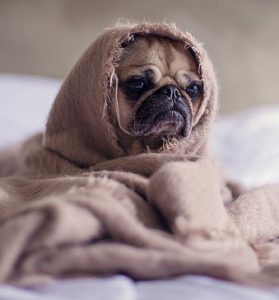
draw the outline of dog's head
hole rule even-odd
[[[146,37],[140,36],[126,46],[118,64],[116,72],[118,79],[118,90],[115,109],[118,116],[118,125],[120,130],[140,141],[143,145],[153,149],[160,147],[164,140],[171,138],[178,138],[190,136],[194,117],[202,100],[203,94],[203,85],[200,77],[198,73],[198,66],[193,54],[189,49],[185,49],[183,43],[166,38],[151,36]]]

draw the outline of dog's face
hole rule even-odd
[[[165,38],[152,36],[153,37],[137,37],[135,41],[126,46],[116,71],[118,79],[117,100],[114,108],[117,115],[119,129],[124,133],[134,137],[137,140],[152,149],[160,147],[165,139],[176,138],[187,137],[191,132],[193,120],[203,98],[203,87],[201,79],[198,73],[198,67],[195,59],[191,52],[184,47],[182,43]]]

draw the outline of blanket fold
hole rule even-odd
[[[208,134],[216,112],[218,91],[213,67],[203,47],[191,34],[180,31],[174,25],[141,23],[119,26],[105,31],[89,48],[77,63],[65,80],[54,102],[44,133],[34,136],[17,149],[17,157],[0,155],[0,262],[0,281],[25,286],[34,285],[62,277],[77,276],[100,276],[123,273],[136,280],[164,278],[184,274],[200,274],[244,284],[257,286],[278,285],[279,263],[278,246],[279,226],[279,186],[269,186],[242,193],[224,180],[208,150]],[[198,109],[190,136],[166,143],[160,149],[136,155],[129,156],[113,126],[115,119],[112,108],[116,95],[117,80],[115,69],[123,51],[123,45],[133,39],[135,35],[153,35],[179,41],[192,52],[197,62],[204,87],[203,101]]]

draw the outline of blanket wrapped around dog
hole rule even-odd
[[[173,25],[144,23],[137,25],[123,25],[108,30],[93,43],[70,72],[58,94],[50,113],[45,133],[35,136],[16,149],[10,149],[0,155],[0,254],[0,281],[26,286],[40,283],[56,278],[74,276],[103,276],[122,272],[136,279],[149,279],[162,278],[183,274],[201,274],[235,282],[254,285],[279,284],[279,280],[271,276],[278,273],[279,256],[277,239],[279,234],[279,186],[265,187],[240,194],[222,179],[208,151],[208,134],[216,111],[217,101],[217,88],[213,68],[203,47],[188,33],[183,33]],[[131,156],[121,146],[113,125],[115,121],[111,109],[117,85],[115,69],[123,51],[123,45],[133,39],[133,35],[155,35],[180,41],[195,55],[204,87],[204,99],[193,122],[192,134],[184,139],[168,142],[158,150]]]

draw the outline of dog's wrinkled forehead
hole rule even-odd
[[[137,36],[129,43],[125,43],[123,46],[124,50],[118,68],[118,75],[120,76],[120,80],[125,80],[131,75],[140,73],[150,69],[149,75],[152,75],[155,82],[166,76],[174,77],[179,70],[186,70],[189,72],[188,76],[192,76],[194,79],[198,79],[197,71],[197,62],[191,51],[192,50],[185,49],[185,45],[181,42],[162,37],[152,36]]]

